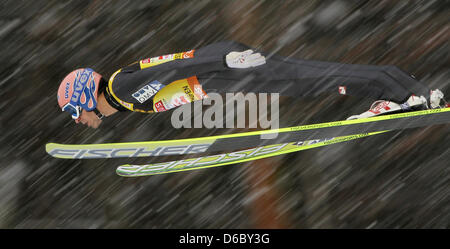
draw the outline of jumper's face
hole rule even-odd
[[[86,111],[83,109],[79,118],[74,121],[77,123],[81,123],[88,126],[92,128],[98,128],[102,121],[102,120],[99,119],[95,113],[91,111],[91,112]]]

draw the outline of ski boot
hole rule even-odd
[[[371,106],[369,110],[361,114],[357,115],[350,116],[347,120],[366,118],[371,117],[388,114],[392,114],[402,112],[421,110],[428,109],[428,106],[426,98],[422,96],[418,97],[419,96],[412,95],[405,103],[401,104],[396,103],[391,101],[383,100],[379,100],[374,102]]]

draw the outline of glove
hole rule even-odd
[[[228,67],[233,68],[246,68],[255,67],[266,63],[265,57],[263,55],[262,57],[260,53],[254,53],[254,51],[250,50],[245,50],[247,51],[239,52],[230,52],[230,53],[226,55],[226,63]]]

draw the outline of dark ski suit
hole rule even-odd
[[[230,52],[235,51],[240,52],[252,48],[236,42],[227,41],[211,44],[195,50],[193,58],[171,61],[145,69],[139,68],[139,63],[123,68],[110,83],[109,90],[115,93],[115,97],[107,96],[108,102],[117,108],[119,100],[138,104],[141,109],[151,110],[153,100],[149,98],[148,103],[138,103],[130,95],[150,82],[156,80],[166,85],[180,79],[196,76],[206,93],[211,92],[230,93],[239,92],[270,93],[277,92],[283,95],[296,97],[315,96],[325,92],[338,94],[340,90],[344,89],[346,95],[358,96],[375,100],[389,100],[399,103],[405,102],[411,94],[427,96],[429,89],[409,74],[394,66],[358,65],[296,59],[273,55],[269,57],[265,52],[257,51],[266,56],[266,64],[259,66],[245,69],[229,68],[225,62],[225,56]]]

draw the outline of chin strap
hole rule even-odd
[[[93,111],[97,116],[100,120],[101,120],[106,117],[105,115],[100,112],[97,108],[94,108]]]

